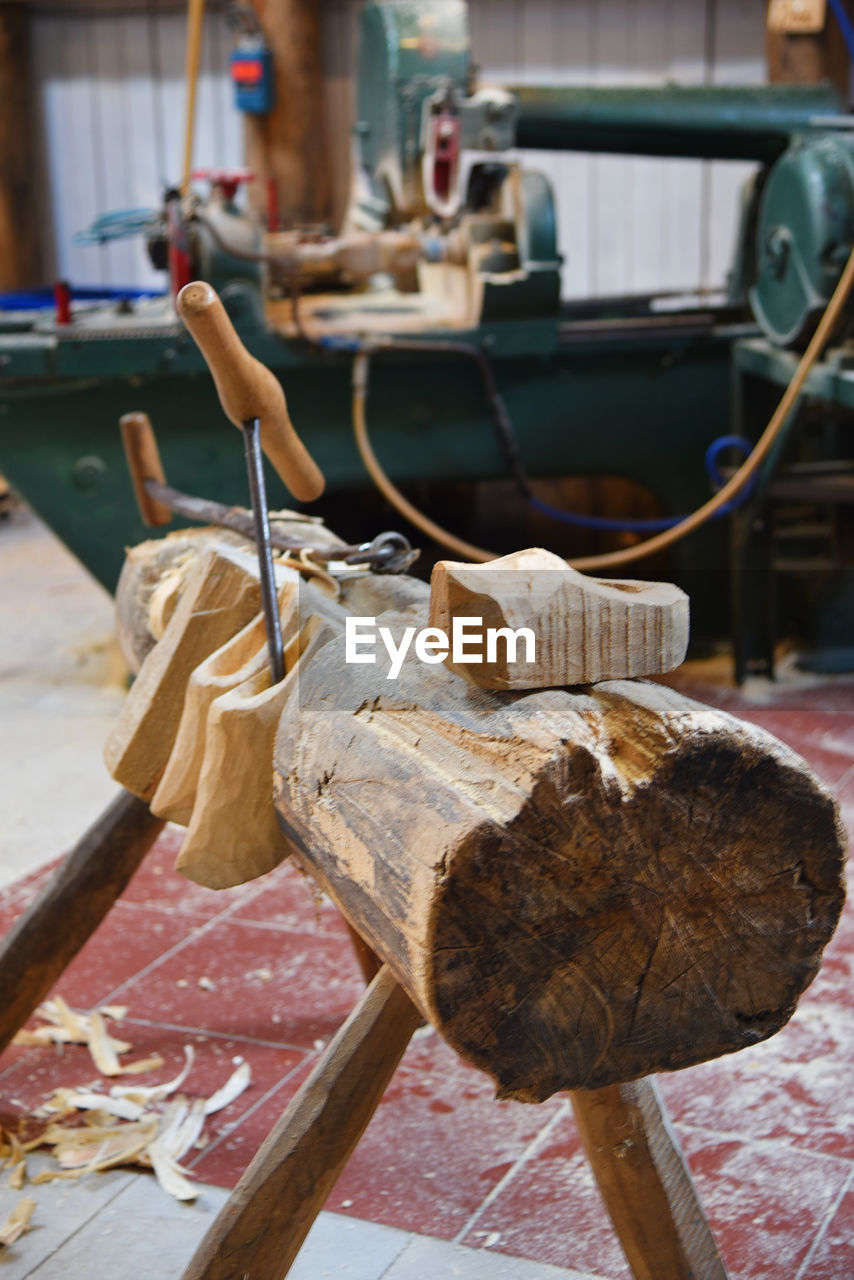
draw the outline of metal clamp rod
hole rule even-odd
[[[272,683],[277,685],[284,677],[283,645],[270,537],[269,515],[268,511],[260,441],[260,420],[256,416],[243,422],[242,426],[256,543],[258,551],[259,570]]]

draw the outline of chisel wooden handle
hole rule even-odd
[[[165,485],[165,477],[154,433],[147,414],[139,412],[124,414],[120,419],[120,426],[127,462],[133,485],[138,506],[144,523],[150,526],[160,526],[171,522],[173,514],[170,508],[149,494],[145,484],[145,480],[154,479]]]
[[[303,501],[310,501],[320,496],[324,487],[323,476],[297,435],[290,420],[282,387],[272,372],[247,351],[236,332],[215,290],[206,282],[196,281],[185,285],[178,295],[177,308],[188,330],[205,357],[214,380],[224,412],[238,428],[248,419],[259,417],[262,447],[281,478],[295,497]]]

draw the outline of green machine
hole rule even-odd
[[[281,377],[297,428],[325,473],[330,494],[370,484],[353,440],[350,416],[350,349],[367,335],[385,345],[374,365],[368,409],[374,450],[399,486],[506,478],[507,445],[496,431],[475,364],[449,348],[464,346],[486,355],[513,426],[519,455],[529,477],[620,475],[645,488],[666,517],[693,510],[711,493],[702,458],[710,444],[730,427],[730,360],[736,342],[760,335],[746,296],[752,284],[761,324],[773,313],[785,338],[794,285],[779,304],[766,296],[767,231],[754,251],[754,226],[764,227],[768,199],[795,148],[848,144],[837,119],[838,100],[828,87],[594,89],[479,86],[475,79],[463,0],[382,0],[365,5],[361,19],[352,197],[345,225],[335,237],[307,229],[262,236],[214,177],[211,196],[173,199],[142,226],[156,259],[171,266],[173,284],[199,274],[215,283],[248,349]],[[176,487],[229,503],[244,501],[240,460],[196,348],[177,321],[170,297],[81,309],[64,325],[52,315],[0,313],[0,469],[99,580],[113,587],[127,546],[143,538],[120,448],[117,419],[130,410],[145,410],[156,428],[167,476]],[[560,301],[560,253],[551,185],[524,160],[525,148],[759,160],[764,168],[746,204],[743,236],[724,304],[689,303],[662,311],[649,296],[570,304]],[[694,632],[721,632],[720,596],[728,573],[725,530],[718,524],[681,545],[668,568],[694,597]],[[813,310],[839,266],[820,249],[805,250],[820,255],[825,275],[809,295]],[[270,501],[287,506],[289,497],[271,472]],[[801,279],[798,255],[784,250],[784,269]],[[455,533],[477,534],[459,511]]]

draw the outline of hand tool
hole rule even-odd
[[[177,299],[177,310],[208,363],[224,412],[243,433],[272,679],[277,684],[284,676],[283,649],[275,581],[261,447],[262,443],[275,468],[296,497],[308,502],[322,494],[324,479],[292,428],[282,387],[272,373],[245,350],[216,292],[206,282],[198,281],[185,285]]]
[[[223,527],[255,541],[255,528],[252,514],[244,509],[188,494],[169,485],[166,480],[153,428],[146,413],[135,412],[123,415],[120,424],[127,462],[141,516],[146,526],[155,527],[169,523],[174,512],[202,524]],[[274,515],[271,525],[270,544],[274,549],[297,553],[307,551],[318,564],[343,563],[352,568],[365,567],[382,574],[406,572],[419,556],[419,548],[413,548],[405,536],[397,531],[386,531],[361,544],[327,543],[317,546],[309,540],[294,537],[277,528]],[[287,513],[290,521],[300,518],[296,513]],[[306,523],[310,528],[315,518],[306,517]]]

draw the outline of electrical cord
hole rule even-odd
[[[852,250],[833,293],[799,362],[769,422],[749,456],[715,495],[695,511],[672,526],[633,546],[613,552],[577,558],[570,561],[572,567],[583,570],[611,568],[633,562],[670,547],[715,517],[732,509],[731,504],[752,480],[780,437],[810,372],[836,328],[854,286],[854,254]],[[356,443],[369,474],[389,502],[415,526],[442,545],[472,560],[481,562],[495,558],[498,553],[490,552],[459,539],[414,507],[393,484],[382,468],[371,446],[366,421],[366,406],[370,344],[350,343],[354,352],[352,416]],[[398,341],[392,340],[375,349],[394,350]],[[426,344],[408,343],[409,348]]]

